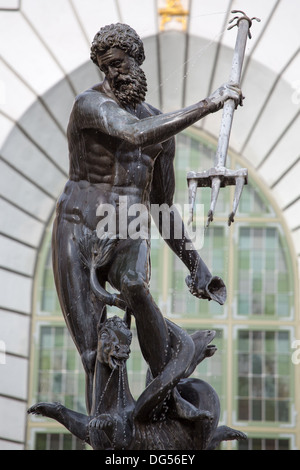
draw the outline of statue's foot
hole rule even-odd
[[[178,393],[177,389],[174,389],[173,392],[174,401],[174,405],[176,412],[176,417],[190,421],[206,420],[210,423],[213,421],[214,417],[212,413],[206,410],[202,410],[197,408],[191,403],[186,400]]]
[[[227,428],[227,432],[225,434],[225,439],[228,440],[247,440],[247,436],[241,431],[230,428]]]
[[[30,407],[27,411],[28,414],[42,415],[43,416],[52,417],[52,415],[57,414],[63,406],[59,403],[58,402],[50,403],[42,402],[34,405]]]
[[[209,450],[213,450],[223,441],[242,440],[246,440],[247,436],[242,432],[224,425],[222,425],[217,428],[213,437],[207,449]]]

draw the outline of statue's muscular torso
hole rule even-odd
[[[108,203],[118,208],[119,196],[127,196],[129,205],[139,203],[148,205],[155,160],[163,150],[163,145],[155,144],[144,147],[131,143],[123,139],[122,133],[118,136],[109,135],[107,129],[103,129],[102,122],[105,122],[106,102],[113,102],[97,86],[87,91],[77,97],[70,119],[68,129],[69,156],[70,162],[69,181],[61,198],[64,203],[64,211],[71,215],[73,211],[78,219],[91,229],[95,229],[99,219],[96,215],[96,211],[99,204]],[[129,110],[126,114],[135,116],[135,118],[142,119],[159,113],[156,109],[145,104],[139,104],[135,111]],[[116,114],[115,119],[121,119]],[[98,117],[94,114],[98,112]],[[102,109],[104,114],[101,116]]]

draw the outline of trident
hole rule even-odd
[[[248,181],[248,171],[245,167],[237,170],[231,170],[225,167],[229,143],[229,139],[233,120],[233,116],[236,105],[234,99],[229,99],[224,104],[220,130],[217,150],[214,162],[215,167],[202,172],[196,172],[192,171],[188,173],[187,177],[189,192],[190,215],[188,224],[193,220],[193,214],[196,195],[197,187],[212,187],[210,208],[208,215],[206,227],[212,222],[215,208],[220,188],[229,185],[236,185],[232,211],[229,215],[228,224],[230,226],[234,219],[242,192],[244,186]],[[244,57],[247,38],[251,39],[250,29],[254,20],[261,21],[255,17],[250,19],[243,11],[237,10],[232,10],[232,13],[242,13],[243,17],[236,16],[228,23],[230,24],[237,20],[235,24],[228,27],[228,31],[237,25],[238,31],[229,82],[230,85],[240,85],[241,74]]]

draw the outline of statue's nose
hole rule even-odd
[[[110,66],[108,68],[109,76],[110,74],[111,78],[115,78],[118,74],[118,72],[117,68]]]
[[[129,346],[121,345],[116,345],[115,350],[116,353],[118,358],[126,359],[128,358],[130,353],[130,349]]]

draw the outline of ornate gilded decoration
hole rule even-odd
[[[159,9],[159,14],[161,17],[160,29],[161,31],[165,30],[165,25],[173,20],[173,19],[178,22],[181,23],[183,31],[185,31],[187,27],[187,18],[189,11],[184,9],[180,0],[167,0],[166,7]]]

